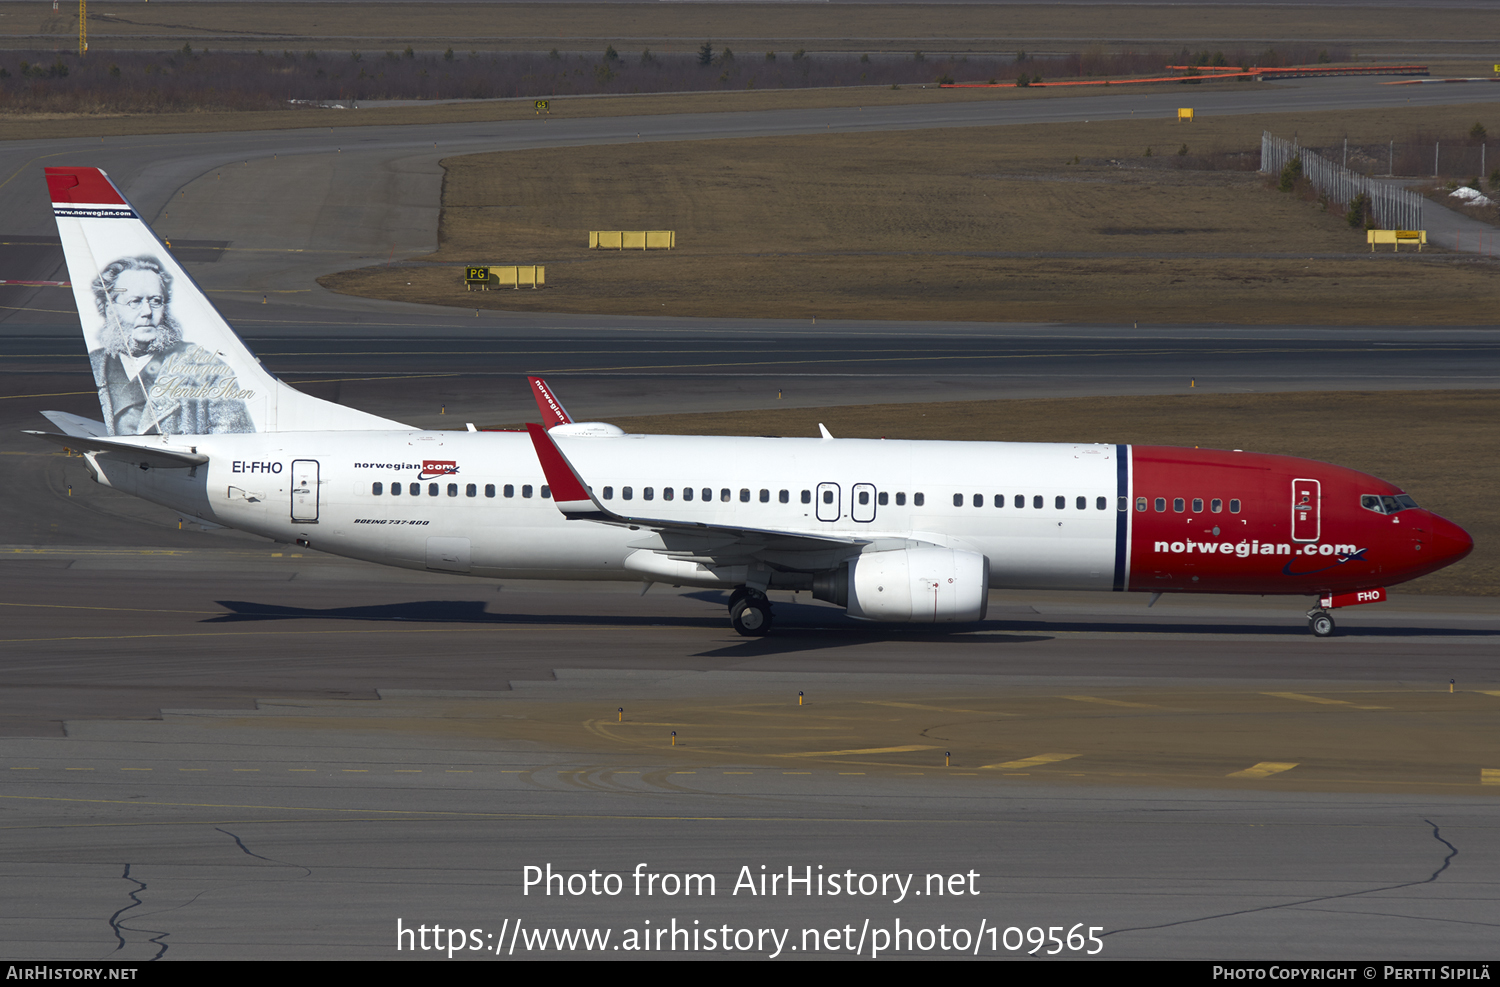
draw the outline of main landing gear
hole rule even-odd
[[[1314,636],[1326,638],[1332,636],[1335,632],[1335,623],[1330,613],[1326,609],[1316,608],[1308,611],[1309,625],[1310,629]]]
[[[730,620],[736,632],[743,636],[763,636],[769,633],[772,623],[772,613],[771,604],[763,592],[744,586],[735,589],[731,594],[729,602]]]

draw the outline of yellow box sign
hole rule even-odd
[[[538,265],[515,265],[511,266],[494,267],[491,269],[496,279],[497,286],[517,289],[523,286],[535,289],[545,284],[545,267]]]
[[[487,290],[491,287],[505,287],[518,288],[524,286],[535,288],[545,285],[545,267],[538,265],[520,265],[493,266],[473,266],[466,268],[466,284],[469,290]]]
[[[675,231],[590,231],[589,236],[589,249],[630,249],[635,250],[658,249],[673,249],[675,245]]]
[[[1177,117],[1179,121],[1194,121],[1194,108],[1179,108],[1177,112]]]
[[[1418,245],[1419,253],[1422,246],[1427,243],[1425,230],[1367,230],[1367,241],[1373,253],[1376,244],[1391,244],[1398,251],[1400,242],[1414,243]]]

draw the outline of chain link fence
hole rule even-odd
[[[1341,153],[1332,160],[1314,151],[1264,132],[1262,140],[1261,173],[1278,174],[1295,159],[1300,159],[1302,174],[1309,179],[1315,189],[1342,208],[1346,208],[1360,195],[1366,196],[1372,216],[1380,229],[1422,230],[1423,198],[1417,194],[1370,177],[1373,172],[1359,172],[1336,162],[1342,159]]]

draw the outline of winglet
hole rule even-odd
[[[573,420],[541,377],[527,376],[546,429],[550,429],[560,424],[571,424]]]
[[[614,520],[615,519],[596,502],[576,470],[557,446],[543,425],[529,422],[526,427],[531,438],[554,502],[560,511],[570,519]]]

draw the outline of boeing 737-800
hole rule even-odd
[[[731,624],[743,635],[766,634],[772,622],[768,590],[807,591],[867,620],[941,623],[983,620],[990,588],[1305,595],[1317,600],[1307,616],[1316,635],[1333,633],[1333,608],[1384,600],[1387,587],[1435,571],[1469,554],[1471,537],[1386,481],[1350,469],[1284,456],[1152,446],[842,439],[723,437],[635,435],[609,424],[573,422],[543,381],[532,379],[543,421],[521,432],[421,430],[303,394],[268,374],[102,170],[48,167],[46,175],[101,405],[102,421],[48,411],[58,431],[32,433],[83,453],[96,481],[200,519],[334,554],[390,565],[494,578],[634,580],[729,590]]]

